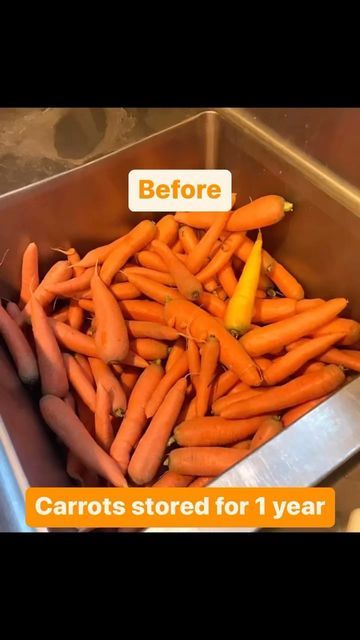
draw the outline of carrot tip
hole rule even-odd
[[[125,414],[125,410],[122,408],[118,408],[113,411],[113,415],[120,418],[124,417]]]
[[[294,207],[293,203],[286,201],[285,200],[284,207],[284,211],[285,213],[294,211],[293,210],[293,206]]]

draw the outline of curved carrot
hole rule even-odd
[[[185,351],[166,373],[159,383],[156,389],[148,400],[145,407],[145,413],[147,418],[152,418],[159,408],[166,395],[177,382],[181,378],[188,372],[188,357]]]
[[[202,292],[202,286],[196,277],[191,273],[186,265],[177,258],[175,254],[171,251],[167,245],[156,240],[157,241],[153,241],[153,248],[166,264],[170,273],[174,279],[179,292],[186,298],[190,300],[197,300],[200,296]]]
[[[231,467],[240,461],[248,454],[247,450],[233,448],[211,447],[186,447],[172,450],[169,454],[169,471],[185,475],[200,476],[218,476]]]
[[[195,248],[199,241],[196,233],[192,227],[188,226],[181,226],[179,230],[179,238],[183,248],[184,252],[188,254]]]
[[[233,212],[226,226],[227,230],[232,231],[245,231],[270,226],[280,221],[284,217],[286,213],[293,210],[293,203],[286,202],[283,197],[275,195],[268,195],[256,199],[246,205],[241,207]]]
[[[353,350],[343,349],[342,350],[334,348],[327,351],[320,358],[321,362],[326,363],[339,365],[347,369],[355,371],[360,372],[360,351]]]
[[[239,247],[243,240],[242,234],[238,233],[231,233],[222,244],[214,256],[207,265],[196,276],[198,280],[202,283],[214,277],[230,260],[232,256]]]
[[[129,343],[127,331],[123,315],[119,306],[114,296],[95,270],[91,283],[97,328],[94,339],[99,356],[107,363],[116,362],[121,362],[126,356],[129,350]]]
[[[166,373],[170,369],[186,350],[186,343],[183,337],[179,336],[177,339],[171,349],[166,362],[165,369]]]
[[[205,311],[190,302],[183,300],[174,300],[166,304],[164,312],[165,320],[169,326],[175,327],[180,332],[194,338],[199,341],[204,341],[211,334],[216,336],[220,344],[220,361],[228,368],[233,370],[242,380],[250,385],[255,386],[259,385],[262,379],[258,369],[253,361],[243,348],[241,344],[232,337],[221,324],[218,320],[212,317]]]
[[[275,298],[271,299],[260,299],[255,301],[254,310],[252,317],[252,321],[256,323],[267,324],[279,321],[292,316],[296,314],[297,303],[296,300],[288,298]]]
[[[192,482],[193,478],[192,476],[187,476],[168,471],[159,478],[160,479],[151,486],[156,487],[186,487]]]
[[[321,370],[300,376],[283,385],[265,391],[259,396],[240,401],[229,406],[221,413],[222,417],[229,419],[250,417],[266,413],[276,412],[317,398],[336,390],[345,380],[345,376],[342,370],[336,365],[328,365]]]
[[[10,353],[14,361],[19,377],[24,384],[33,384],[39,379],[39,372],[35,356],[24,334],[17,324],[4,309],[0,302],[0,334],[3,338]]]
[[[175,341],[179,336],[178,332],[170,327],[153,322],[139,321],[125,321],[130,338],[150,338],[158,340]]]
[[[171,288],[156,281],[151,280],[143,276],[139,276],[132,274],[128,274],[129,281],[139,289],[141,293],[145,295],[159,303],[164,304],[166,300],[170,299],[183,298],[182,294],[175,288]]]
[[[232,265],[228,263],[218,272],[218,276],[220,284],[226,292],[226,293],[230,298],[234,294],[238,281],[235,275]]]
[[[173,215],[164,215],[156,224],[156,228],[155,239],[163,242],[169,246],[173,246],[177,239],[179,226]],[[152,242],[150,242],[150,248],[152,248]]]
[[[226,370],[220,375],[214,383],[212,391],[211,400],[211,405],[216,400],[224,395],[234,387],[238,383],[239,379],[236,373],[230,370]]]
[[[181,446],[221,446],[230,445],[244,439],[254,435],[259,427],[264,421],[264,416],[257,417],[241,420],[227,420],[217,417],[198,417],[181,423],[175,427],[174,434],[175,441]]]
[[[100,381],[97,386],[96,395],[95,420],[95,437],[98,444],[108,453],[114,438],[114,433],[110,415],[112,402],[110,395]]]
[[[276,261],[274,261],[269,270],[268,273],[271,279],[276,285],[281,292],[287,297],[297,299],[295,300],[300,300],[305,297],[304,290],[300,283],[296,279],[296,278],[285,269],[285,267]]]
[[[123,237],[118,238],[112,242],[101,246],[91,250],[78,262],[76,266],[86,268],[93,267],[97,264],[102,264],[114,249],[123,244],[124,240],[124,235]]]
[[[201,366],[200,353],[196,341],[190,338],[187,341],[187,349],[189,369],[191,380],[195,390],[197,391],[198,387],[199,377]]]
[[[85,291],[89,288],[92,277],[94,273],[94,268],[88,268],[83,271],[81,275],[78,276],[65,281],[57,282],[50,282],[44,285],[47,291],[51,292],[55,296],[68,297],[72,297],[76,293],[80,292]]]
[[[98,387],[100,383],[108,393],[111,401],[111,410],[114,416],[121,417],[125,414],[127,403],[125,393],[119,381],[111,370],[111,368],[98,358],[89,358],[88,362],[90,366],[92,374]]]
[[[158,340],[153,339],[149,338],[136,338],[130,341],[130,348],[133,352],[137,354],[146,360],[160,360],[165,359],[168,355],[168,346],[164,343]]]
[[[29,301],[31,296],[31,292],[37,288],[39,284],[38,248],[34,242],[30,242],[27,246],[23,254],[22,260],[21,281],[21,286],[19,300],[19,305],[22,309]]]
[[[33,293],[36,299],[42,307],[46,308],[54,299],[55,295],[47,290],[47,286],[53,283],[60,282],[67,280],[71,277],[72,270],[69,266],[68,261],[60,260],[53,265]],[[30,322],[31,310],[31,298],[22,310],[22,317],[23,321]]]
[[[314,408],[319,405],[329,397],[329,395],[325,395],[320,397],[298,405],[292,408],[283,414],[282,418],[283,426],[288,427],[313,409]]]
[[[91,357],[98,357],[97,351],[94,339],[74,329],[68,325],[52,318],[49,318],[48,321],[59,343],[67,349]]]
[[[143,267],[148,269],[160,271],[164,272],[168,272],[167,266],[160,256],[153,251],[149,251],[145,250],[140,252],[136,256],[137,262]]]
[[[202,307],[212,315],[219,318],[223,318],[225,314],[226,310],[226,303],[222,300],[213,294],[203,291],[200,297],[199,302],[200,306]]]
[[[132,390],[128,403],[128,407],[124,418],[116,435],[110,450],[110,454],[118,463],[123,472],[126,473],[129,464],[131,452],[139,440],[145,428],[147,420],[145,413],[145,405],[159,384],[164,374],[163,368],[157,364],[151,364],[141,374]]]
[[[225,227],[230,217],[231,213],[222,213],[214,216],[212,224],[200,240],[189,254],[186,263],[186,265],[190,272],[194,274],[199,272],[204,267],[208,261],[209,254],[222,231]]]
[[[84,310],[79,306],[77,302],[71,301],[69,306],[68,313],[68,323],[73,329],[80,330],[83,324],[84,320]]]
[[[41,413],[45,421],[48,425],[66,445],[88,468],[93,470],[113,485],[120,487],[126,487],[127,483],[116,462],[105,452],[97,444],[74,412],[65,402],[54,396],[50,395],[46,395],[40,399],[40,407]]]
[[[122,371],[120,375],[120,379],[122,387],[124,390],[126,397],[129,398],[130,394],[136,383],[139,377],[139,372],[135,370],[130,371]]]
[[[186,380],[183,378],[176,382],[172,388],[170,389],[153,417],[149,426],[140,440],[130,461],[128,472],[132,480],[138,485],[142,485],[151,482],[160,468],[167,445],[168,440],[180,411],[184,401],[187,385]]]
[[[125,318],[139,321],[156,322],[164,325],[164,309],[162,305],[156,302],[147,300],[127,300],[119,302],[120,308]]]
[[[95,381],[89,362],[88,358],[83,355],[84,354],[74,353],[74,357],[77,362],[82,369],[89,381],[93,386],[95,385]]]
[[[139,275],[155,281],[159,282],[168,286],[175,286],[175,281],[173,277],[168,272],[160,271],[153,269],[143,268],[145,267],[130,266],[132,267],[125,267],[122,272],[126,278],[128,274]]]
[[[220,349],[219,342],[215,336],[211,335],[210,334],[202,348],[201,354],[200,373],[198,379],[196,398],[196,412],[199,417],[206,415],[208,409],[212,383],[214,378],[219,356]]]
[[[286,345],[310,333],[330,321],[340,313],[346,306],[348,302],[345,298],[336,298],[314,308],[300,313],[294,316],[254,330],[246,334],[241,338],[241,342],[248,353],[253,356],[260,356],[276,349],[281,349]]]
[[[274,437],[283,430],[283,426],[281,421],[275,418],[269,417],[261,423],[254,436],[251,442],[250,447],[251,451],[261,446]]]
[[[315,337],[317,337],[331,333],[341,333],[345,334],[344,338],[338,344],[342,346],[350,346],[357,343],[360,339],[360,323],[354,320],[343,318],[337,318],[326,324],[308,335]]]
[[[114,248],[105,260],[101,268],[100,273],[101,280],[109,286],[117,271],[127,262],[127,260],[137,252],[141,251],[156,235],[156,226],[151,220],[143,220],[130,231],[127,235],[123,237],[123,243]]]
[[[71,384],[87,407],[95,414],[96,402],[96,394],[93,386],[81,367],[72,355],[65,353],[63,355],[67,376]]]

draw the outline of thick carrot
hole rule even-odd
[[[287,297],[297,299],[295,300],[300,300],[305,297],[304,290],[300,283],[296,279],[296,278],[285,269],[285,267],[276,261],[274,261],[270,268],[268,273],[271,279],[276,285],[281,292]]]
[[[325,395],[320,397],[298,405],[289,410],[283,414],[282,418],[283,426],[288,427],[313,409],[314,408],[319,405],[329,397],[329,395]]]
[[[185,447],[172,450],[169,454],[169,471],[185,475],[200,476],[218,476],[244,458],[248,454],[247,450],[233,448],[211,447]]]
[[[306,310],[317,307],[325,302],[326,301],[320,298],[314,298],[312,299],[305,299],[297,300],[296,303],[296,313],[299,313]]]
[[[8,314],[16,323],[19,327],[22,323],[22,313],[19,307],[15,302],[9,301],[6,307],[6,310]]]
[[[148,401],[159,384],[164,374],[163,368],[157,364],[151,364],[141,374],[131,392],[125,417],[122,422],[110,450],[110,454],[118,463],[123,472],[126,473],[130,458],[131,452],[139,440],[145,428],[147,420],[145,413],[145,406]]]
[[[132,320],[151,322],[156,322],[164,325],[164,309],[162,305],[156,302],[147,300],[126,300],[119,303],[120,308],[125,318]]]
[[[156,224],[156,228],[155,239],[163,242],[172,248],[177,239],[179,227],[178,223],[173,215],[164,215]],[[152,244],[150,241],[150,248],[152,248]]]
[[[230,217],[231,213],[221,213],[214,216],[212,224],[200,240],[189,254],[186,263],[186,265],[190,272],[194,274],[198,273],[206,264],[210,253],[215,243],[218,239],[222,231],[225,227]]]
[[[165,369],[166,373],[170,369],[186,350],[186,343],[184,338],[180,336],[177,339],[171,349],[166,362]]]
[[[145,368],[148,366],[148,362],[146,360],[136,353],[129,349],[129,350],[125,358],[122,360],[122,364],[123,364],[139,368]]]
[[[198,346],[195,340],[189,338],[187,341],[187,349],[189,369],[191,380],[195,390],[197,391],[198,387],[199,377],[201,366],[200,354]]]
[[[148,400],[145,406],[145,413],[147,418],[152,418],[159,408],[163,401],[166,395],[179,379],[183,377],[188,371],[188,357],[185,351],[166,373],[159,383],[157,387],[153,392],[151,396]]]
[[[199,302],[200,306],[207,310],[211,315],[221,319],[224,317],[226,310],[226,303],[215,295],[205,291],[201,294]]]
[[[97,351],[99,355],[106,363],[117,362],[121,362],[126,356],[129,350],[129,341],[124,318],[121,310],[114,296],[95,270],[91,283],[97,328],[95,335],[95,342]]]
[[[77,362],[83,370],[90,383],[94,386],[95,382],[93,374],[90,366],[88,358],[83,355],[84,354],[74,353],[74,357]]]
[[[112,401],[109,393],[102,384],[100,381],[97,386],[96,395],[95,424],[95,437],[97,442],[105,451],[109,452],[111,446],[114,439],[114,432],[111,420],[110,412],[111,412]]]
[[[132,274],[128,274],[129,281],[139,289],[141,293],[161,304],[163,304],[169,299],[183,298],[182,294],[175,288],[171,288],[156,281],[140,276]]]
[[[76,301],[71,301],[69,306],[68,313],[68,322],[71,327],[76,330],[80,330],[83,324],[84,320],[84,310],[80,307]]]
[[[120,378],[121,384],[128,399],[136,383],[139,377],[139,372],[135,370],[130,371],[121,371]]]
[[[160,271],[164,272],[168,272],[167,266],[160,256],[153,251],[149,251],[145,250],[140,252],[136,256],[137,262],[143,267],[148,269]]]
[[[179,232],[179,238],[181,242],[184,252],[188,254],[195,249],[199,241],[196,233],[192,227],[184,225],[180,227]]]
[[[231,390],[239,381],[237,374],[230,370],[226,370],[220,375],[214,383],[212,390],[211,399],[211,404]]]
[[[81,367],[72,355],[65,353],[63,356],[67,375],[70,383],[82,400],[89,408],[95,414],[96,402],[96,396],[95,389]]]
[[[160,479],[151,486],[156,487],[186,487],[192,482],[193,478],[192,476],[187,476],[168,471],[159,478]]]
[[[232,444],[249,437],[255,434],[260,425],[264,422],[264,417],[260,416],[242,420],[226,420],[220,417],[198,417],[181,423],[175,428],[174,433],[175,441],[181,446],[223,446]]]
[[[306,373],[311,373],[317,371],[321,369],[325,366],[325,364],[321,362],[310,362],[303,367],[299,370],[299,374],[302,375]]]
[[[327,351],[319,359],[324,363],[335,364],[354,371],[360,372],[360,351],[343,349],[342,350],[334,348]]]
[[[331,334],[312,339],[286,353],[285,355],[278,358],[268,367],[264,373],[264,380],[269,385],[277,384],[289,377],[301,368],[305,364],[309,361],[323,354],[334,344],[342,338],[343,334]]]
[[[251,451],[261,446],[274,437],[283,430],[283,426],[281,421],[275,418],[269,417],[263,421],[257,430],[251,442],[250,449]]]
[[[252,386],[256,386],[260,384],[262,379],[258,369],[255,364],[237,340],[229,334],[217,319],[212,317],[205,311],[187,301],[181,300],[177,300],[166,303],[164,312],[165,320],[168,325],[174,327],[180,332],[194,338],[198,341],[205,341],[209,335],[215,335],[219,341],[220,345],[220,361],[228,368],[233,370],[243,381]]]
[[[159,282],[168,286],[175,286],[175,281],[173,277],[168,272],[160,271],[153,269],[149,269],[142,267],[133,266],[131,267],[126,267],[121,271],[127,279],[127,274],[131,274],[136,275],[143,276],[151,280]]]
[[[125,393],[119,381],[112,371],[110,367],[101,360],[97,358],[89,358],[89,363],[93,377],[94,377],[97,386],[102,385],[109,394],[111,402],[111,410],[114,416],[118,417],[122,417],[125,412],[127,404]]]
[[[342,346],[350,346],[357,343],[360,338],[360,325],[357,321],[345,318],[337,318],[326,324],[315,331],[308,334],[316,337],[332,333],[342,333],[346,336],[338,343]]]
[[[215,376],[215,372],[217,367],[220,350],[219,342],[215,336],[211,335],[210,334],[202,348],[201,355],[200,373],[198,379],[196,398],[196,412],[199,417],[205,416],[208,410],[211,391],[211,386]]]
[[[187,266],[180,260],[176,256],[169,248],[167,245],[157,240],[153,242],[153,248],[167,265],[169,271],[173,278],[180,293],[186,298],[190,300],[197,300],[200,296],[202,292],[202,286],[195,276],[190,272]]]
[[[91,357],[98,357],[97,351],[94,339],[74,329],[68,325],[52,318],[49,318],[48,321],[59,343],[67,349]]]
[[[71,408],[64,402],[55,396],[47,395],[40,399],[40,410],[45,421],[48,425],[77,457],[88,467],[110,482],[113,486],[126,487],[127,483],[116,462],[104,451],[97,444],[90,434]]]
[[[69,390],[67,377],[62,356],[54,333],[44,310],[33,293],[30,300],[31,306],[32,330],[33,332],[37,356],[40,375],[42,392],[44,395],[49,393],[59,397],[64,397]]]
[[[75,294],[79,292],[85,291],[89,288],[92,277],[94,273],[94,268],[89,268],[85,270],[80,276],[72,278],[63,282],[50,282],[44,285],[47,291],[51,292],[55,296],[67,297],[71,297]]]
[[[152,419],[149,426],[140,440],[130,461],[128,469],[129,476],[137,485],[141,485],[151,482],[160,468],[167,445],[168,440],[180,411],[185,397],[187,384],[185,379],[181,377],[168,392]]]
[[[10,353],[14,361],[19,377],[24,384],[33,384],[39,379],[39,372],[35,356],[24,334],[17,324],[5,310],[0,303],[0,334],[3,338]]]
[[[262,395],[247,399],[230,405],[221,413],[222,417],[229,419],[242,418],[250,417],[266,413],[276,412],[317,398],[336,390],[345,380],[345,376],[341,368],[335,365],[328,365],[321,370],[298,377],[283,385],[267,390],[263,391]]]
[[[214,476],[199,476],[188,485],[190,487],[203,487],[207,485],[213,480],[214,480]]]
[[[348,302],[345,298],[336,298],[310,310],[302,312],[294,316],[254,330],[246,334],[241,338],[241,342],[248,353],[253,356],[260,356],[276,349],[281,349],[286,345],[310,333],[335,318],[346,306]]]
[[[140,290],[133,284],[129,282],[125,282],[121,283],[118,283],[111,285],[110,290],[114,296],[118,300],[129,300],[139,298],[141,294]]]
[[[284,217],[286,213],[293,210],[293,203],[286,202],[283,197],[275,195],[268,195],[256,199],[246,205],[241,207],[233,212],[227,224],[227,230],[232,231],[245,231],[269,226],[278,222]]]
[[[133,352],[137,354],[146,360],[150,360],[165,359],[168,355],[169,347],[163,342],[150,338],[135,338],[130,341],[130,348]]]
[[[226,293],[230,298],[234,294],[238,281],[235,275],[232,265],[228,263],[218,272],[218,276],[220,284],[226,292]]]
[[[252,317],[252,321],[256,323],[267,324],[279,321],[292,316],[296,314],[297,301],[289,298],[274,298],[272,299],[256,300],[254,306],[254,311]]]
[[[137,225],[123,238],[124,242],[120,245],[114,248],[105,260],[101,268],[100,277],[105,284],[109,285],[117,271],[126,263],[129,258],[142,249],[156,236],[156,226],[151,220],[143,220]]]
[[[42,307],[46,308],[54,299],[55,295],[47,290],[47,286],[53,283],[60,282],[70,279],[72,270],[69,266],[68,261],[60,260],[53,265],[49,270],[34,292],[35,297]],[[22,311],[22,320],[30,323],[31,309],[31,300],[29,300]]]
[[[248,387],[246,385],[244,386],[248,388],[244,388],[235,393],[236,392],[232,393],[232,389],[227,395],[220,398],[213,403],[212,408],[212,413],[215,415],[223,415],[230,405],[236,404],[241,401],[246,400],[249,398],[256,398],[262,395],[263,389]]]
[[[179,335],[177,331],[165,325],[153,322],[137,321],[125,321],[130,338],[150,338],[158,340],[175,341]]]
[[[22,308],[29,302],[32,291],[36,290],[39,284],[38,248],[34,242],[30,242],[27,246],[23,254],[22,260],[21,281],[21,285],[19,303],[20,308]]]
[[[215,276],[230,260],[232,256],[239,247],[243,239],[243,235],[239,233],[231,233],[222,244],[214,256],[206,266],[197,274],[197,279],[202,283],[207,281]]]

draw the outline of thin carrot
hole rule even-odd
[[[269,417],[263,421],[257,430],[251,442],[250,449],[251,451],[261,446],[274,437],[283,430],[283,426],[281,421],[275,418]]]
[[[68,313],[68,322],[71,327],[77,330],[80,330],[83,324],[84,320],[84,310],[80,307],[76,301],[71,301],[69,306]]]
[[[145,408],[146,404],[158,386],[164,374],[163,368],[157,364],[151,364],[141,374],[131,392],[125,417],[122,422],[110,450],[110,454],[118,463],[123,472],[126,473],[130,458],[131,452],[139,440],[145,428],[147,419],[145,413]]]
[[[170,299],[183,298],[182,294],[175,288],[171,288],[156,281],[140,276],[132,274],[128,274],[129,281],[139,289],[141,293],[161,304],[164,304],[166,300]]]
[[[128,472],[131,479],[138,485],[142,485],[152,481],[159,469],[161,465],[166,448],[168,440],[184,401],[187,384],[185,378],[180,378],[167,393],[152,419],[149,426],[140,440],[132,457],[128,468]]]
[[[139,355],[134,352],[130,349],[129,350],[125,358],[123,358],[122,363],[123,364],[139,368],[145,368],[148,366],[148,362],[143,358]]]
[[[128,399],[136,383],[139,377],[139,375],[138,371],[134,370],[133,371],[127,370],[129,371],[122,371],[120,375],[121,384],[127,397]],[[147,369],[149,368],[148,366]]]
[[[126,487],[127,483],[116,462],[105,452],[99,446],[90,435],[85,427],[70,407],[64,402],[55,396],[47,395],[40,399],[40,410],[45,421],[48,425],[66,445],[88,468],[93,470],[112,484],[119,487]]]
[[[197,392],[201,365],[200,354],[198,346],[195,340],[189,338],[187,341],[187,349],[189,369],[192,384]]]
[[[48,321],[59,343],[67,349],[91,357],[98,357],[97,351],[94,339],[74,329],[68,325],[52,318],[49,318]]]
[[[151,486],[156,487],[186,487],[192,482],[193,478],[192,476],[187,476],[168,471],[159,478],[160,479]]]
[[[12,317],[5,311],[0,302],[0,334],[3,338],[10,353],[14,361],[18,375],[22,382],[26,384],[32,384],[36,383],[39,377],[39,372],[35,356],[24,334]]]
[[[220,375],[214,383],[212,391],[211,400],[211,404],[216,400],[224,395],[234,387],[238,383],[239,379],[236,373],[230,370],[226,370]]]
[[[153,269],[149,269],[142,267],[133,266],[131,267],[125,267],[122,272],[126,278],[128,274],[143,276],[151,280],[154,280],[168,286],[175,286],[175,281],[173,277],[168,272],[160,271]]]
[[[126,263],[129,258],[142,249],[153,240],[156,234],[156,226],[151,220],[143,220],[130,231],[127,235],[122,238],[124,242],[120,245],[114,248],[105,260],[101,268],[100,275],[101,279],[105,284],[109,285],[117,271]]]
[[[174,433],[175,441],[181,446],[221,446],[230,445],[253,435],[264,421],[264,416],[250,418],[243,420],[227,420],[217,416],[215,417],[198,417],[181,423],[175,427]]]
[[[180,336],[176,340],[169,353],[165,367],[166,373],[175,363],[182,355],[186,350],[186,343],[184,338]]]
[[[163,242],[171,247],[175,244],[178,235],[179,225],[175,219],[174,215],[164,215],[156,224],[156,230],[155,239]],[[152,244],[150,241],[150,248],[152,248]]]
[[[222,231],[225,227],[230,217],[231,213],[222,213],[214,216],[212,224],[200,240],[189,254],[186,263],[186,265],[190,272],[194,274],[199,272],[204,267],[208,261],[208,257],[210,252]]]
[[[250,450],[251,440],[252,439],[247,439],[249,440],[243,440],[239,442],[234,445],[232,445],[233,448],[240,449],[244,449],[248,451]]]
[[[319,405],[329,397],[329,395],[325,395],[320,397],[298,405],[292,408],[283,414],[282,418],[283,426],[288,427],[309,412],[314,408]]]
[[[180,241],[180,239],[177,239],[177,240],[173,246],[171,246],[171,250],[172,250],[174,254],[180,254],[185,255],[183,251],[183,247]],[[185,262],[187,261],[185,260],[184,260]]]
[[[219,342],[215,336],[211,335],[210,334],[202,348],[201,355],[200,373],[198,379],[196,399],[196,410],[197,416],[201,417],[206,415],[209,405],[211,390],[211,385],[214,378],[219,356],[220,349]]]
[[[48,291],[46,287],[52,283],[60,282],[70,279],[72,270],[67,261],[62,260],[55,263],[49,270],[34,292],[34,296],[41,306],[45,308],[54,300],[55,296],[54,294]],[[23,321],[30,322],[31,312],[31,298],[22,310],[22,317]]]
[[[137,253],[136,257],[137,261],[142,267],[150,269],[164,272],[168,272],[167,266],[160,256],[155,253],[156,252],[150,251],[145,250]]]
[[[175,341],[179,335],[177,331],[165,325],[162,325],[158,323],[141,321],[125,321],[130,338],[152,338],[158,340]]]
[[[345,308],[348,302],[345,298],[336,298],[310,310],[302,312],[294,316],[254,330],[246,334],[241,338],[241,342],[248,353],[253,356],[260,356],[276,349],[280,349],[287,344],[307,335],[333,319]]]
[[[243,388],[236,392],[232,393],[233,389],[225,396],[221,397],[213,403],[212,408],[212,413],[215,415],[224,415],[224,412],[228,409],[230,405],[236,404],[249,398],[256,398],[261,396],[263,392],[263,389],[248,387],[245,385],[246,388]]]
[[[126,356],[129,350],[129,343],[127,331],[123,315],[119,306],[114,296],[95,270],[94,276],[91,281],[91,287],[97,323],[97,329],[95,335],[95,342],[97,351],[99,355],[106,363],[117,362],[121,362]]]
[[[345,376],[341,368],[335,365],[328,365],[321,370],[298,377],[283,385],[267,390],[263,391],[262,395],[238,402],[231,405],[221,412],[222,417],[229,419],[250,417],[261,414],[274,412],[294,406],[317,398],[336,390],[345,380]]]
[[[241,259],[245,264],[251,252],[254,245],[254,242],[244,234],[240,233],[242,240],[239,246],[235,252],[235,256]],[[265,250],[263,248],[262,253],[262,274],[268,274],[271,268],[275,261],[273,257]]]
[[[97,264],[102,264],[114,249],[124,243],[124,235],[123,237],[118,238],[112,242],[101,246],[91,250],[77,263],[77,267],[81,267],[86,268],[93,267]]]
[[[126,300],[119,303],[120,308],[125,318],[132,320],[151,322],[156,322],[164,325],[164,309],[162,305],[156,302],[147,300]]]
[[[89,362],[88,358],[83,355],[84,354],[74,353],[74,357],[77,362],[82,369],[91,384],[94,386],[95,382],[94,378]]]
[[[153,242],[153,248],[166,264],[170,273],[174,279],[179,292],[186,298],[190,300],[197,300],[200,296],[202,292],[202,286],[195,276],[190,272],[187,266],[177,258],[175,254],[171,251],[167,245],[157,240]]]
[[[334,348],[327,351],[320,358],[321,362],[326,363],[340,365],[345,368],[355,371],[360,372],[360,351],[353,350],[343,349],[342,350]]]
[[[130,349],[140,356],[146,360],[151,360],[164,359],[168,356],[168,352],[169,348],[164,342],[150,338],[135,338],[130,341]]]
[[[238,281],[235,275],[232,265],[228,263],[218,272],[218,276],[220,284],[226,292],[229,297],[230,297],[234,294]]]
[[[37,288],[39,284],[38,248],[34,242],[30,242],[27,246],[23,254],[22,260],[21,283],[19,302],[19,305],[22,309],[29,301],[31,296],[31,292]]]
[[[114,433],[110,415],[112,402],[110,395],[100,381],[97,386],[96,395],[95,422],[95,437],[98,444],[107,452],[109,452],[112,443],[114,439]]]
[[[232,231],[245,231],[269,226],[278,222],[284,217],[286,213],[293,210],[293,203],[286,202],[283,197],[275,195],[268,195],[256,199],[234,211],[231,216],[227,224],[227,230]]]
[[[276,261],[274,261],[268,273],[271,279],[276,285],[281,292],[287,297],[296,299],[297,300],[301,300],[304,296],[304,289],[294,276],[287,271],[284,266]]]
[[[127,403],[125,393],[119,381],[112,371],[111,368],[98,358],[89,358],[88,362],[90,366],[92,374],[96,382],[96,386],[102,385],[109,394],[111,402],[111,410],[114,416],[121,417],[125,414]]]
[[[228,237],[222,244],[210,262],[197,274],[197,278],[201,283],[205,282],[216,275],[230,260],[232,256],[239,247],[243,240],[243,235],[239,233],[231,233]]]
[[[81,367],[72,355],[65,353],[63,355],[67,375],[70,383],[82,400],[89,408],[95,414],[96,402],[96,394],[93,386]]]
[[[342,346],[350,346],[357,343],[360,338],[360,323],[354,320],[343,318],[337,318],[325,324],[310,334],[314,337],[331,333],[342,333],[346,336],[338,343]]]
[[[92,277],[94,273],[94,268],[88,268],[83,271],[82,274],[69,280],[58,282],[50,282],[44,285],[47,291],[51,292],[55,296],[68,297],[72,297],[76,293],[80,292],[85,291],[89,288]]]
[[[183,377],[188,371],[188,357],[185,351],[166,373],[159,383],[156,389],[148,400],[145,407],[145,413],[147,418],[152,418],[159,408],[166,395],[179,379]]]
[[[256,323],[267,324],[279,321],[292,316],[296,314],[296,310],[297,304],[296,300],[288,298],[272,298],[274,299],[255,300],[254,309],[252,317],[252,321]]]
[[[224,317],[226,310],[226,303],[222,300],[213,294],[203,291],[200,297],[199,302],[201,306],[213,316],[217,317],[222,319]]]
[[[188,226],[181,226],[179,230],[179,238],[181,242],[184,252],[188,254],[193,250],[194,250],[199,241],[196,233],[192,227]]]
[[[172,450],[169,454],[169,471],[185,475],[200,476],[218,476],[231,467],[242,460],[248,454],[247,450],[231,448],[213,447],[186,447]]]
[[[133,284],[129,282],[122,283],[118,283],[111,285],[110,289],[112,293],[117,300],[129,300],[139,298],[141,294],[140,290]]]
[[[320,370],[326,365],[322,362],[310,362],[304,366],[299,370],[299,374],[302,375],[306,373],[311,373]]]

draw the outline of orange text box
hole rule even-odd
[[[30,527],[65,528],[102,527],[137,528],[160,527],[237,527],[260,528],[302,527],[321,528],[332,527],[335,523],[335,491],[331,488],[158,488],[29,488],[26,493],[26,522]]]

